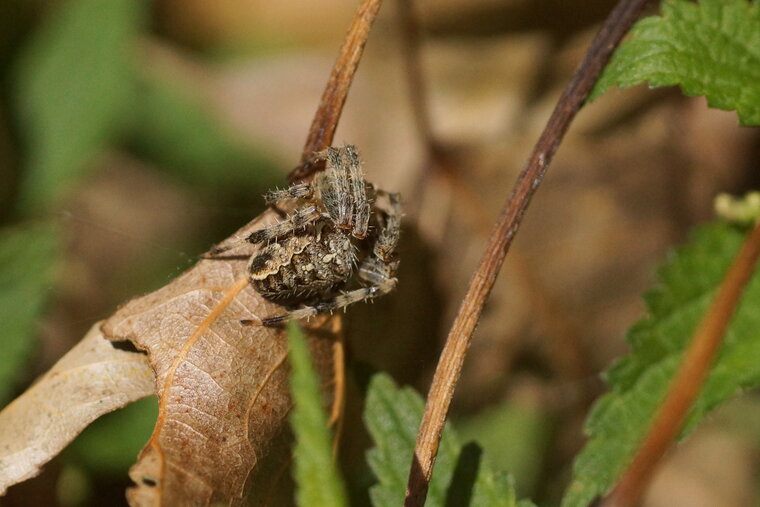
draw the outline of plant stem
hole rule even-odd
[[[398,0],[398,17],[403,43],[402,54],[408,85],[413,116],[418,135],[428,153],[428,158],[433,158],[432,153],[436,144],[435,137],[433,133],[428,104],[428,95],[422,70],[421,53],[420,28],[419,18],[415,8],[413,0]]]
[[[407,487],[405,507],[422,507],[425,501],[442,431],[456,384],[460,375],[465,355],[486,300],[492,289],[497,275],[531,198],[542,181],[549,164],[572,120],[584,102],[595,82],[617,46],[638,17],[648,0],[621,0],[605,21],[557,104],[526,165],[518,177],[513,190],[492,231],[484,254],[470,284],[448,336],[432,382],[417,439]]]
[[[601,504],[605,507],[627,507],[637,505],[651,479],[656,466],[679,432],[710,371],[710,367],[721,344],[726,330],[735,311],[744,288],[753,275],[760,251],[760,222],[749,235],[724,279],[715,298],[697,329],[654,420],[628,468],[612,492]]]
[[[292,171],[288,177],[290,184],[306,179],[324,168],[324,161],[314,162],[312,155],[331,146],[347,95],[360,61],[372,26],[383,0],[364,0],[357,9],[352,24],[347,33],[332,70],[310,128],[302,153],[301,164]]]

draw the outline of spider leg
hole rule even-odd
[[[389,204],[389,209],[382,212],[385,223],[384,227],[380,231],[375,241],[373,248],[373,257],[384,263],[390,263],[396,251],[400,235],[402,211],[399,194],[378,190],[376,194],[386,196]]]
[[[347,162],[346,169],[352,207],[351,223],[352,235],[358,239],[362,239],[366,237],[371,213],[371,205],[368,198],[367,191],[367,186],[365,180],[361,161],[356,147],[352,145],[347,145],[343,148],[344,156]]]
[[[345,148],[330,147],[316,155],[327,160],[327,170],[318,175],[316,181],[321,199],[326,210],[335,224],[342,229],[351,229],[352,209],[352,199],[348,173],[349,161],[345,153]]]
[[[321,215],[313,205],[309,205],[297,209],[295,213],[289,217],[285,216],[284,220],[275,225],[255,232],[247,237],[227,246],[215,246],[208,252],[202,255],[202,258],[211,259],[217,259],[225,252],[236,247],[245,242],[254,244],[279,238],[286,235],[292,231],[300,229],[315,221]],[[272,205],[284,199],[293,198],[313,198],[314,189],[312,185],[304,183],[293,185],[286,189],[270,191],[264,196],[267,204]],[[275,210],[284,215],[283,211]]]
[[[265,202],[267,205],[271,205],[286,199],[295,199],[299,198],[310,199],[314,193],[314,189],[312,185],[308,183],[301,183],[299,184],[295,184],[285,189],[279,189],[268,191],[264,196]]]
[[[298,209],[286,219],[278,223],[263,229],[254,232],[247,237],[245,241],[255,244],[272,240],[285,236],[294,231],[302,229],[312,223],[319,219],[322,215],[314,205],[306,205]]]
[[[357,302],[369,300],[380,297],[392,291],[397,284],[396,278],[389,278],[384,280],[379,284],[361,288],[339,294],[331,299],[317,303],[312,306],[302,306],[298,308],[281,315],[262,319],[262,325],[268,327],[275,327],[284,322],[293,319],[297,320],[312,317],[321,314],[331,313],[336,310],[343,308]]]
[[[207,252],[200,256],[201,259],[219,260],[246,260],[250,258],[250,255],[222,255],[226,252],[238,245],[238,244],[233,245],[224,247],[216,246],[212,248]]]

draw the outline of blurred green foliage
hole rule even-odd
[[[156,73],[147,72],[139,77],[139,99],[130,110],[131,124],[126,139],[128,147],[142,158],[169,172],[178,178],[191,183],[215,187],[223,185],[242,185],[265,189],[282,183],[282,174],[262,151],[246,145],[224,126],[219,123],[211,112],[204,106],[200,97],[189,89]]]
[[[537,493],[535,489],[542,474],[546,452],[550,442],[553,426],[549,416],[543,408],[535,405],[510,400],[488,408],[472,416],[455,422],[456,431],[464,441],[476,441],[486,451],[489,462],[495,469],[506,471],[514,477],[517,492],[520,496],[529,497]]]
[[[90,476],[81,468],[71,463],[67,463],[62,467],[56,482],[56,499],[61,507],[81,507],[92,504],[92,493],[93,485]]]
[[[33,36],[18,58],[14,105],[24,142],[20,206],[26,211],[46,209],[60,201],[93,167],[94,158],[103,150],[124,144],[138,155],[182,179],[201,185],[251,185],[267,189],[279,175],[267,157],[232,134],[185,84],[146,70],[138,49],[146,29],[147,2],[143,0],[115,0],[107,4],[96,0],[69,0],[57,6]]]
[[[115,412],[105,415],[94,422],[68,446],[63,455],[65,460],[80,467],[93,475],[114,475],[123,474],[135,461],[139,452],[150,437],[158,414],[158,405],[156,397],[149,397],[130,404]]]
[[[54,286],[56,265],[60,249],[61,239],[56,228],[49,223],[38,223],[0,230],[0,321],[2,329],[0,335],[0,406],[4,406],[14,389],[17,381],[23,374],[32,352],[36,345],[35,335],[38,329],[38,322],[47,300]]]
[[[367,454],[368,461],[379,482],[369,490],[374,507],[402,505],[417,434],[423,411],[424,403],[422,397],[410,388],[398,388],[390,377],[384,374],[376,374],[371,380],[365,404],[364,419],[375,446]],[[459,438],[450,426],[444,429],[436,460],[435,469],[430,485],[426,505],[431,506],[458,505],[514,507],[518,505],[511,476],[492,470],[488,460],[483,459],[483,449],[472,443],[462,446],[459,442]],[[531,503],[519,502],[521,506],[528,507]]]
[[[24,157],[26,164],[22,180],[20,204],[26,211],[49,207],[81,178],[95,156],[118,134],[129,106],[134,100],[133,54],[147,6],[144,0],[75,0],[61,3],[34,35],[20,56],[16,89],[19,120],[25,142]]]
[[[585,423],[589,441],[574,462],[574,478],[561,505],[576,507],[588,505],[597,495],[605,493],[614,483],[635,452],[663,398],[673,376],[693,335],[745,239],[746,230],[725,222],[718,222],[696,228],[689,243],[676,251],[658,271],[658,285],[644,296],[648,314],[630,329],[627,338],[633,350],[631,354],[618,361],[606,374],[611,391],[597,401]],[[691,408],[682,436],[687,435],[706,414],[744,388],[756,387],[760,382],[760,285],[760,277],[755,276],[745,288],[739,308],[732,318],[722,346],[699,396]]]
[[[294,407],[290,415],[290,420],[295,436],[296,442],[294,452],[294,475],[297,487],[296,498],[299,505],[304,507],[311,506],[339,507],[348,505],[346,491],[334,461],[332,449],[332,435],[328,427],[324,404],[319,387],[319,380],[312,364],[309,350],[304,336],[297,324],[291,322],[288,328],[290,351],[291,376],[290,381]]]

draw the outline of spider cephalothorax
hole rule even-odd
[[[300,183],[283,190],[270,191],[264,198],[269,205],[289,199],[297,199],[297,206],[291,214],[279,223],[252,233],[245,241],[266,245],[250,259],[249,274],[251,285],[265,298],[290,307],[289,313],[261,320],[267,326],[292,318],[302,318],[333,311],[359,301],[378,297],[391,291],[397,282],[394,277],[397,269],[396,248],[400,232],[400,204],[398,194],[377,190],[365,181],[358,153],[354,146],[348,145],[340,148],[331,147],[315,156],[327,161],[327,168],[315,178],[314,183]],[[355,275],[363,286],[346,291]],[[375,206],[378,199],[386,201],[386,210]]]

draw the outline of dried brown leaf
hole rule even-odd
[[[141,398],[154,393],[153,373],[143,354],[115,349],[100,333],[100,324],[96,324],[79,343],[65,355],[35,384],[0,413],[0,495],[4,494],[7,487],[37,475],[41,466],[55,456],[96,418]]]
[[[153,434],[129,474],[138,485],[127,493],[132,505],[177,505],[240,504],[246,497],[248,503],[265,503],[278,473],[258,468],[263,457],[288,456],[289,450],[282,436],[290,406],[286,367],[287,341],[282,330],[240,324],[242,320],[253,320],[282,313],[282,309],[264,299],[250,287],[247,278],[247,259],[258,247],[238,240],[276,220],[274,213],[268,212],[250,223],[220,246],[229,247],[222,259],[204,259],[168,285],[155,292],[130,301],[105,322],[103,330],[111,340],[129,340],[146,352],[156,375],[156,389],[159,399],[159,415]],[[316,365],[326,385],[332,374],[332,340],[312,337],[310,342]]]

